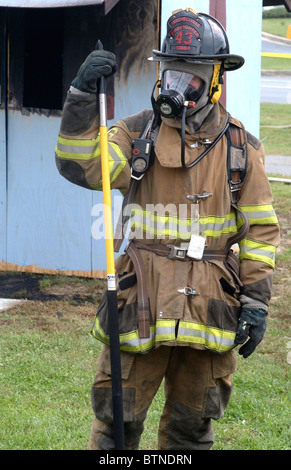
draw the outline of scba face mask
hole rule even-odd
[[[194,108],[197,102],[203,94],[205,87],[205,81],[194,75],[189,73],[173,70],[166,70],[163,74],[161,92],[157,98],[155,106],[158,112],[164,117],[171,118],[179,116],[182,114],[183,108]]]

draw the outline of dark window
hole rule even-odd
[[[53,109],[58,110],[62,108],[62,80],[63,58],[63,32],[64,28],[63,9],[26,9],[25,16],[24,69],[23,94],[23,107],[36,108]]]

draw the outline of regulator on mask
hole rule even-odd
[[[180,116],[185,108],[194,108],[197,102],[204,92],[205,87],[205,83],[193,74],[172,70],[166,70],[163,75],[161,91],[155,103],[156,110],[163,116],[169,118]]]

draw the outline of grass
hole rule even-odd
[[[51,449],[84,449],[89,435],[92,413],[90,405],[90,383],[93,379],[96,359],[101,347],[89,334],[89,330],[94,311],[91,305],[75,306],[60,302],[30,302],[1,314],[1,383],[0,428],[0,449],[36,449],[40,450]],[[57,316],[57,312],[62,312],[62,317]]]
[[[262,23],[262,30],[267,33],[279,36],[286,38],[287,36],[288,27],[291,23],[291,17],[286,17],[288,18],[263,18]]]
[[[260,128],[260,138],[263,142],[265,149],[267,155],[290,155],[291,143],[291,133],[290,128],[279,129],[278,126],[290,126],[290,105],[286,104],[261,103]],[[264,126],[275,126],[272,128]]]
[[[232,399],[223,419],[215,423],[216,437],[215,449],[282,450],[290,450],[290,365],[287,361],[287,355],[290,350],[290,339],[291,267],[291,243],[290,239],[291,231],[291,186],[278,183],[271,183],[273,193],[275,201],[274,205],[280,222],[282,242],[277,252],[273,291],[268,320],[268,327],[263,342],[258,348],[256,353],[246,360],[239,357],[238,370],[234,377],[234,391]]]
[[[261,60],[261,69],[264,70],[276,70],[281,71],[279,70],[290,71],[291,69],[291,58],[284,58],[262,57]]]
[[[40,302],[28,301],[1,314],[0,359],[0,450],[86,450],[93,416],[90,403],[90,390],[96,369],[96,362],[102,346],[88,333],[97,307],[88,302],[81,305],[64,301]],[[276,211],[279,217],[283,241],[278,251],[274,282],[273,298],[271,302],[267,331],[264,340],[253,355],[246,360],[238,356],[238,370],[234,377],[234,392],[230,403],[223,418],[214,424],[216,438],[214,449],[261,450],[277,450],[290,449],[290,402],[288,398],[288,381],[290,377],[290,366],[287,362],[288,342],[290,347],[289,315],[291,299],[290,285],[291,273],[290,263],[291,205],[291,186],[272,182]],[[155,450],[157,446],[157,430],[164,399],[161,387],[148,413],[140,446],[141,450]]]

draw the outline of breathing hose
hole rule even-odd
[[[226,132],[229,126],[229,118],[226,125],[226,126],[216,139],[198,158],[188,165],[186,165],[185,160],[185,137],[186,115],[187,107],[185,104],[183,107],[181,118],[181,161],[182,167],[186,168],[187,169],[191,168],[194,166],[206,156],[215,145],[216,145]]]

